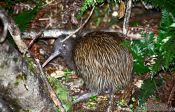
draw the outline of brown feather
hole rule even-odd
[[[119,88],[121,88],[127,84],[130,81],[131,77],[133,62],[132,56],[128,49],[123,47],[121,44],[122,40],[123,39],[119,38],[117,34],[110,33],[100,32],[94,32],[88,34],[84,37],[79,40],[74,49],[73,59],[77,68],[78,73],[84,80],[86,84],[92,91],[101,92],[105,91],[106,90],[111,89],[115,91]]]

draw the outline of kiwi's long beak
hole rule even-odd
[[[50,57],[43,63],[42,67],[45,67],[49,62],[60,54],[60,52],[58,51],[53,53],[52,53]]]

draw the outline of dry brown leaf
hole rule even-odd
[[[56,78],[60,78],[64,76],[64,71],[58,70],[50,74],[52,77]]]
[[[118,15],[119,19],[123,18],[125,14],[125,8],[126,10],[125,3],[122,1],[121,0],[119,7]]]

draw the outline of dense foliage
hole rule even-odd
[[[171,15],[170,15],[166,10],[162,11],[162,18],[160,24],[158,37],[154,37],[154,34],[150,32],[151,33],[147,33],[143,34],[144,39],[142,40],[134,41],[130,43],[132,52],[135,59],[134,71],[138,74],[141,74],[149,72],[152,73],[156,73],[160,71],[161,70],[172,70],[173,68],[175,56],[175,45],[174,47],[175,41],[175,36],[174,23]]]
[[[151,4],[155,7],[156,7],[160,8],[164,10],[164,9],[167,10],[167,11],[172,13],[172,15],[173,13],[175,17],[175,9],[174,11],[175,5],[174,6],[175,2],[174,0],[142,0],[145,2]]]
[[[9,15],[12,16],[16,23],[16,25],[17,23],[19,27],[22,32],[26,30],[28,28],[29,24],[36,15],[38,11],[39,11],[41,7],[44,3],[42,0],[26,0],[28,1],[24,0],[15,0],[13,1],[9,0],[5,0],[4,2],[6,5],[2,8],[5,8],[8,12]],[[14,14],[14,6],[17,4],[21,4],[19,3],[24,3],[35,4],[35,7],[29,10],[24,11],[17,13],[19,14]],[[20,7],[19,8],[20,10]]]

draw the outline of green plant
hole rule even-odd
[[[143,105],[149,97],[155,93],[157,89],[157,87],[161,85],[162,81],[162,80],[157,79],[153,78],[152,80],[151,78],[149,79],[144,80],[142,87],[140,88],[139,97],[139,106],[143,106]]]
[[[72,109],[72,105],[71,98],[69,96],[68,89],[67,91],[66,87],[63,86],[58,79],[52,77],[48,77],[50,83],[52,87],[55,91],[57,95],[63,104],[63,106],[66,112],[68,112]]]
[[[9,15],[14,19],[16,24],[18,24],[19,27],[21,32],[25,31],[26,29],[27,27],[28,29],[29,24],[40,9],[41,7],[44,3],[44,1],[42,0],[17,0],[12,1],[10,0],[9,0],[2,1],[6,4],[5,5],[3,8],[7,10],[8,14]],[[23,11],[17,14],[14,14],[14,6],[19,3],[24,3],[31,4],[35,4],[35,7],[32,9],[25,11]]]
[[[17,15],[13,17],[16,23],[16,25],[17,23],[19,27],[22,32],[26,30],[27,27],[28,29],[28,26],[31,21],[36,14],[38,10],[38,8],[34,8],[33,10],[25,11],[21,13],[20,13]]]
[[[124,43],[124,45],[128,46],[133,54],[134,60],[134,70],[135,74],[143,75],[147,73],[151,74],[153,78],[151,78],[144,80],[143,84],[139,92],[139,97],[138,95],[139,103],[139,108],[144,108],[144,104],[149,97],[155,93],[157,89],[156,87],[159,87],[162,83],[163,78],[159,78],[153,77],[157,74],[162,70],[165,71],[171,71],[175,70],[175,22],[172,16],[167,10],[163,10],[162,13],[162,18],[160,23],[159,32],[158,36],[156,38],[152,32],[142,34],[143,38],[144,39],[140,40],[129,42]],[[151,64],[147,65],[144,64],[147,58],[149,63],[149,60]]]
[[[174,11],[175,7],[175,4],[174,6],[175,2],[174,0],[142,0],[145,2],[151,4],[155,7],[157,7],[163,10],[166,10],[171,13],[174,14],[175,17],[175,9]]]
[[[162,12],[162,18],[160,23],[159,34],[157,37],[154,37],[154,34],[151,32],[142,34],[143,38],[144,39],[130,42],[126,42],[125,45],[127,45],[130,47],[133,54],[134,60],[134,72],[137,74],[141,74],[148,73],[155,74],[159,72],[161,70],[171,70],[175,62],[175,32],[174,27],[175,29],[175,23],[174,23],[171,15],[165,10],[163,11]],[[150,59],[146,61],[150,61],[151,64],[150,65],[146,65],[144,64],[146,59]]]

